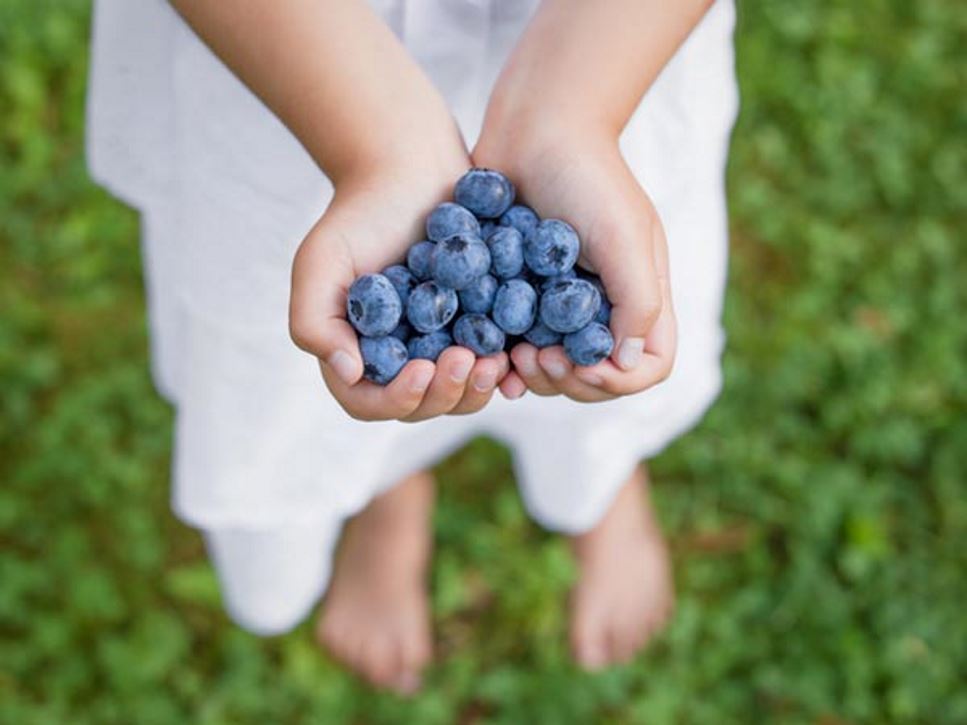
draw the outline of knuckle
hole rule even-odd
[[[371,422],[378,419],[370,413],[354,407],[343,404],[343,407],[347,414],[354,420],[362,422]]]
[[[312,326],[303,313],[293,313],[290,315],[289,328],[289,334],[291,339],[296,346],[306,351],[311,351],[313,335],[312,334]]]
[[[658,382],[663,382],[669,378],[673,369],[673,358],[666,358],[661,365],[658,372]]]
[[[650,323],[654,322],[660,314],[663,308],[661,297],[657,293],[650,294],[642,301],[641,310],[642,317]]]

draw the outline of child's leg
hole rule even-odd
[[[295,627],[311,612],[328,584],[333,550],[339,533],[340,522],[328,524],[296,525],[270,529],[244,528],[207,529],[204,533],[207,548],[219,580],[226,610],[231,618],[242,628],[262,636],[279,635]]]
[[[318,639],[335,657],[376,685],[409,694],[419,687],[421,670],[430,660],[432,645],[428,599],[425,579],[431,548],[430,521],[434,495],[434,481],[429,473],[419,473],[409,477],[376,498],[358,515],[347,523],[339,549],[333,580],[325,599],[318,627]]]
[[[646,476],[643,467],[636,469],[615,498],[604,517],[590,531],[571,537],[580,573],[572,594],[571,607],[571,642],[575,656],[583,666],[593,670],[612,663],[628,661],[665,622],[670,614],[674,597],[670,563],[665,542],[649,501]]]

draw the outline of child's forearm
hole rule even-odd
[[[602,128],[617,136],[656,77],[709,7],[712,0],[609,0],[605,2],[589,2],[585,0],[545,0],[513,53],[498,82],[489,107],[486,126],[506,127],[509,122],[519,128],[532,120],[543,125],[554,122],[586,124]]]
[[[172,0],[173,5],[216,54],[266,103],[295,134],[326,173],[335,179],[387,162],[387,157],[399,158],[400,153],[433,153],[415,141],[433,133],[455,135],[446,105],[391,31],[363,0]]]

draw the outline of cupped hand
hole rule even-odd
[[[640,392],[664,380],[671,373],[676,349],[676,324],[669,284],[669,267],[666,237],[656,210],[621,156],[616,138],[589,128],[560,129],[550,122],[514,124],[510,118],[511,127],[485,127],[472,156],[475,165],[503,170],[517,186],[519,197],[543,218],[560,218],[572,224],[582,241],[579,265],[600,275],[613,306],[610,326],[616,342],[611,357],[593,366],[574,366],[559,345],[540,350],[527,343],[518,344],[510,353],[514,368],[499,386],[506,397],[520,397],[524,387],[541,396],[562,394],[579,401],[595,402]]]
[[[377,272],[404,259],[408,247],[423,237],[422,223],[430,209],[449,196],[454,182],[470,165],[464,152],[432,160],[424,156],[411,164],[382,163],[378,170],[338,182],[332,203],[303,241],[294,259],[290,301],[290,333],[297,346],[317,356],[325,383],[337,401],[352,417],[362,420],[389,420],[419,421],[446,414],[468,414],[482,409],[510,370],[507,353],[477,359],[469,349],[449,347],[435,363],[425,360],[410,360],[391,383],[382,387],[363,378],[363,365],[356,333],[346,319],[346,298],[350,285],[360,274]]]

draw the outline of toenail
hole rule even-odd
[[[409,695],[418,691],[422,685],[420,676],[412,672],[404,672],[397,681],[397,688],[399,692]]]
[[[605,658],[603,650],[597,647],[589,647],[584,650],[581,659],[582,663],[586,668],[594,670],[602,668],[605,664]]]

